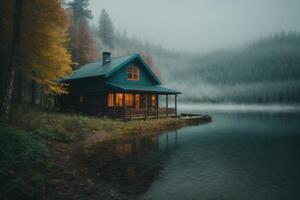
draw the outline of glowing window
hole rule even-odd
[[[118,107],[122,107],[123,105],[123,94],[121,93],[116,93],[116,106]]]
[[[127,70],[128,80],[139,80],[139,68],[135,67],[128,67]]]
[[[152,106],[156,106],[156,104],[157,100],[156,95],[152,95],[151,98]]]
[[[136,108],[140,108],[140,94],[136,94],[135,97],[135,106]]]
[[[109,93],[107,96],[107,104],[109,107],[113,107],[114,105],[114,97],[113,93]]]
[[[133,95],[131,94],[125,94],[125,106],[130,107],[134,106],[133,105]]]

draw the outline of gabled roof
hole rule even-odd
[[[125,83],[117,83],[107,82],[106,81],[105,86],[113,90],[119,91],[130,92],[148,92],[160,94],[181,94],[181,93],[175,90],[166,88],[160,86],[154,85],[141,85]]]
[[[138,54],[134,54],[132,55],[115,58],[112,58],[111,61],[104,65],[103,66],[102,60],[97,62],[87,64],[74,71],[72,75],[69,76],[64,79],[60,80],[60,82],[64,82],[70,80],[74,80],[78,79],[91,77],[102,76],[108,77],[116,71],[122,67],[135,59],[139,59],[145,67],[146,69],[150,74],[153,79],[156,83],[157,84],[161,84],[160,80],[157,77],[150,68],[144,61],[142,57]]]

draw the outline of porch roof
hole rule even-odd
[[[134,92],[146,92],[160,94],[180,94],[182,93],[172,89],[170,89],[156,85],[142,85],[123,83],[118,83],[106,82],[105,84],[106,88],[111,90],[114,91]]]

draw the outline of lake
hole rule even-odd
[[[241,200],[245,199],[254,200],[277,200],[300,199],[300,113],[282,110],[270,111],[258,110],[250,112],[244,109],[236,111],[224,110],[220,111],[212,110],[206,111],[213,116],[213,122],[203,125],[183,128],[179,130],[166,133],[106,142],[92,146],[86,159],[86,166],[90,173],[110,184],[130,197],[130,199],[152,200],[191,200],[195,199],[212,200]]]

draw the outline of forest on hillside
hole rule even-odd
[[[202,102],[228,102],[251,103],[300,103],[300,34],[296,32],[290,32],[288,33],[280,33],[265,37],[239,48],[228,50],[217,51],[209,54],[195,57],[189,60],[183,71],[179,70],[173,74],[175,78],[169,80],[182,80],[182,81],[170,83],[182,90],[187,91],[184,96],[186,100]]]
[[[2,113],[8,113],[9,107],[13,104],[24,104],[39,105],[50,109],[53,104],[53,95],[59,95],[67,92],[65,85],[61,85],[54,81],[70,74],[75,70],[87,63],[101,59],[101,51],[111,51],[114,57],[136,53],[140,53],[146,62],[161,79],[163,84],[174,88],[182,92],[180,101],[207,102],[271,103],[298,103],[300,99],[299,91],[300,81],[300,36],[298,32],[279,33],[259,39],[240,48],[219,50],[205,55],[196,52],[190,53],[170,50],[158,45],[153,45],[154,41],[146,41],[142,39],[129,37],[124,30],[120,30],[115,26],[108,13],[103,9],[93,15],[89,9],[89,0],[74,0],[70,1],[50,0],[10,0],[0,2],[0,64],[1,68],[0,79],[0,97]],[[91,25],[91,18],[98,18],[98,25]]]
[[[170,51],[158,46],[153,46],[135,39],[128,39],[124,41],[124,36],[119,38],[122,49],[133,47],[133,49],[137,51],[142,49],[147,52],[152,56],[153,64],[159,71],[163,84],[175,88],[183,93],[180,97],[180,102],[211,103],[300,103],[300,33],[292,31],[277,33],[261,38],[238,48],[225,49],[209,53],[204,55],[202,54]]]

